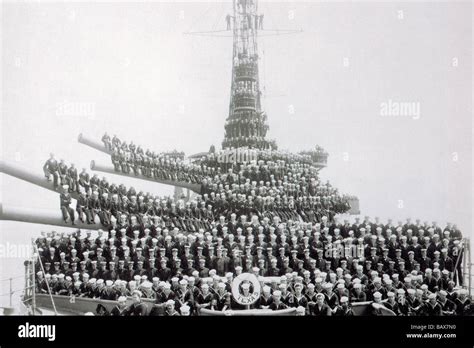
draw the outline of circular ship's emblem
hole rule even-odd
[[[242,305],[250,305],[254,303],[259,299],[261,290],[261,286],[257,278],[254,274],[246,273],[242,273],[233,280],[232,285],[232,293],[234,300],[238,303]]]

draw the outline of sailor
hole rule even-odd
[[[140,286],[139,289],[142,293],[142,298],[153,299],[155,299],[155,293],[152,288],[152,283],[148,281],[144,281]]]
[[[276,310],[280,310],[288,308],[282,301],[281,303],[281,291],[277,290],[275,292],[274,290],[272,297],[273,297],[273,301],[268,308],[274,311]]]
[[[308,308],[309,315],[316,316],[330,316],[332,315],[332,311],[330,307],[325,303],[325,298],[324,294],[320,293],[316,295],[316,303],[310,302]]]
[[[176,308],[175,309],[176,304],[174,300],[168,300],[165,305],[166,309],[164,313],[165,316],[178,316],[180,315]]]
[[[171,299],[175,299],[176,296],[174,292],[172,291],[171,286],[169,283],[164,283],[163,288],[161,292],[156,298],[156,303],[160,304],[164,304],[167,301]]]
[[[340,303],[334,315],[337,316],[354,316],[354,313],[349,303],[349,298],[346,296],[342,296],[340,299]]]
[[[303,295],[302,290],[303,292],[303,285],[300,283],[296,283],[294,289],[295,289],[295,293],[293,296],[294,299],[293,304],[291,307],[301,307],[299,306],[306,308],[308,304],[308,302],[307,298]],[[286,285],[284,284],[283,285],[286,289]]]
[[[471,301],[468,296],[468,290],[466,289],[460,289],[456,292],[458,292],[458,296],[455,301],[457,315],[462,316],[470,314],[472,315],[472,305]]]
[[[224,312],[229,309],[230,309],[231,305],[231,297],[230,293],[226,290],[226,284],[221,282],[218,286],[218,290],[216,294],[214,296],[214,300],[211,307],[212,310],[222,311]]]
[[[373,301],[371,305],[371,314],[375,316],[379,316],[383,315],[381,309],[384,307],[382,303],[382,295],[380,292],[376,291],[377,292],[373,293]]]
[[[257,308],[264,309],[268,309],[273,300],[271,293],[271,289],[269,286],[265,285],[262,289],[262,293],[256,305]]]
[[[72,199],[68,191],[70,186],[66,185],[61,186],[63,190],[60,196],[60,207],[62,214],[64,222],[67,223],[69,218],[73,226],[74,224],[75,226],[75,219],[74,210],[70,207],[72,200]]]
[[[406,299],[408,305],[410,309],[410,313],[413,313],[414,315],[418,315],[418,313],[421,309],[423,305],[421,301],[416,297],[416,289],[410,288],[406,290],[408,295]]]
[[[117,305],[115,306],[114,307],[111,312],[111,316],[127,316],[128,314],[127,300],[126,296],[120,296],[117,300]]]
[[[398,311],[397,315],[402,316],[408,316],[411,314],[410,309],[410,307],[406,299],[405,293],[404,289],[401,288],[397,290],[397,299]]]
[[[438,294],[439,298],[438,301],[441,306],[442,314],[444,316],[452,316],[456,314],[456,304],[447,298],[448,293],[444,290],[440,290]]]
[[[142,301],[142,292],[138,290],[134,290],[132,294],[132,303],[128,309],[128,312],[127,310],[129,316],[145,316],[147,313],[147,307]]]
[[[179,307],[184,306],[182,305],[192,306],[194,302],[194,296],[192,292],[188,289],[188,281],[185,279],[181,279],[179,282],[180,286],[178,290],[175,292],[176,296],[176,298],[175,298],[178,303]]]
[[[440,304],[437,300],[437,295],[434,293],[432,293],[428,295],[428,301],[424,304],[422,312],[424,316],[441,316],[442,314],[442,308]]]
[[[48,180],[48,181],[52,180],[50,178],[52,175],[54,180],[53,182],[54,188],[57,189],[59,185],[59,166],[56,159],[55,158],[53,153],[51,153],[49,158],[45,163],[43,167],[43,169],[45,176]]]
[[[315,291],[315,285],[313,284],[309,284],[306,289],[305,296],[307,297],[308,303],[313,302],[315,303],[316,301],[316,297],[317,293]]]
[[[206,308],[206,309],[210,309],[212,304],[213,299],[213,295],[209,292],[209,287],[206,283],[201,286],[201,293],[197,296],[195,305],[198,312],[199,314],[201,309]]]
[[[394,312],[395,314],[398,313],[398,304],[396,300],[395,299],[395,293],[391,291],[390,291],[388,292],[387,293],[387,299],[384,305],[386,308]]]
[[[112,286],[113,286],[113,281],[111,280],[106,280],[105,283],[105,287],[102,291],[100,295],[101,300],[102,299],[115,301],[117,297],[117,294],[115,290]]]
[[[160,267],[157,273],[158,273],[158,276],[161,281],[168,281],[171,277],[172,272],[170,268],[167,267],[167,259],[165,258],[161,258],[160,263]]]

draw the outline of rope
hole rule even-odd
[[[13,280],[14,279],[22,278],[25,276],[21,275],[19,276],[17,276],[8,278],[0,279],[0,282]]]
[[[464,243],[463,243],[463,248],[462,248],[460,253],[457,258],[456,263],[454,268],[453,277],[455,279],[457,268],[462,257],[463,256],[465,247]],[[463,240],[463,242],[466,241],[464,240]],[[461,285],[462,287],[462,284]]]
[[[224,4],[224,2],[221,2],[220,7],[220,8],[217,13],[217,17],[212,27],[212,30],[215,30],[218,24],[221,20],[222,13],[225,11]]]
[[[27,287],[19,289],[13,290],[10,292],[4,293],[0,293],[0,296],[4,296],[16,293],[16,292],[20,292],[25,290],[28,289],[32,288],[34,286],[31,286]]]
[[[51,300],[55,315],[57,315],[57,312],[53,297],[52,296],[51,290],[48,282],[46,281],[47,290]],[[42,262],[41,257],[38,257],[39,263],[41,267],[43,274],[46,274]],[[39,256],[39,252],[36,244],[34,243],[33,242],[33,246],[36,251],[36,252]],[[33,279],[35,279],[34,276]]]

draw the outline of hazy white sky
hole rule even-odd
[[[424,220],[455,221],[470,233],[472,210],[472,8],[469,2],[430,3],[374,2],[264,2],[259,7],[265,14],[265,29],[304,29],[301,34],[260,38],[261,73],[271,134],[281,148],[297,151],[321,145],[330,152],[328,166],[321,174],[342,191],[359,196],[363,214],[397,219],[409,216]],[[79,166],[88,166],[90,159],[106,161],[107,156],[77,143],[77,135],[82,132],[98,138],[106,131],[156,150],[182,149],[188,154],[207,150],[210,144],[221,145],[228,109],[231,69],[232,38],[189,36],[184,31],[225,30],[225,16],[231,9],[231,2],[165,3],[83,3],[34,1],[27,3],[3,3],[2,8],[2,156],[39,172],[50,151]],[[9,205],[58,209],[58,197],[54,194],[2,175],[2,202]],[[420,117],[381,116],[381,103],[396,102],[413,102],[420,106]],[[171,189],[111,176],[110,180],[157,192],[172,193]],[[2,222],[0,240],[13,238],[9,231],[32,230],[31,226]]]

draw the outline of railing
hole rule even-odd
[[[16,305],[17,304],[16,299],[14,304],[14,299],[16,294],[20,293],[19,299],[21,304],[25,305],[30,304],[34,297],[34,292],[35,288],[34,279],[33,275],[29,269],[26,269],[25,276],[19,276],[0,279],[0,283],[9,282],[8,286],[9,290],[6,292],[0,293],[0,298],[5,296],[9,296],[9,305],[0,306],[3,310],[3,315],[10,315],[14,314]],[[24,286],[14,288],[14,280],[24,278],[25,283]]]
[[[24,278],[24,276],[19,276],[15,277],[11,277],[2,279],[0,279],[0,283],[7,282],[9,282],[9,290],[8,292],[0,293],[0,296],[10,296],[9,301],[9,306],[12,307],[13,307],[13,295],[16,293],[24,290],[24,288],[18,289],[13,290],[13,280],[15,279]]]

